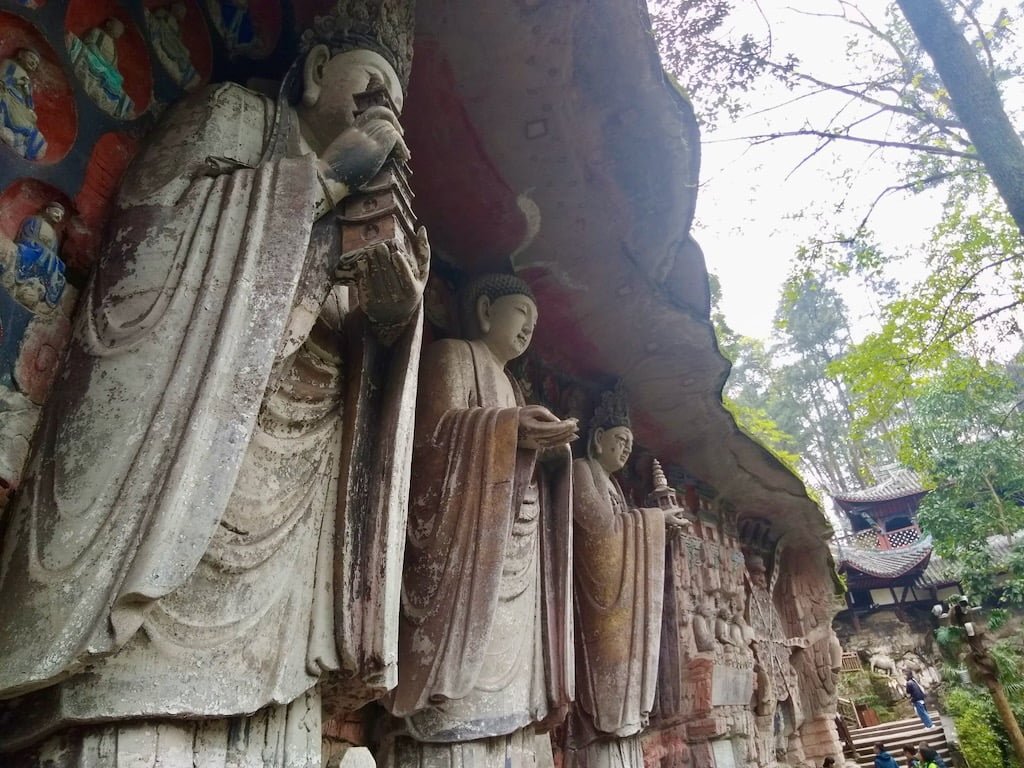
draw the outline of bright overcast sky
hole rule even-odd
[[[775,110],[767,109],[792,99],[792,93],[766,79],[759,92],[750,94],[751,108],[733,124],[723,120],[717,131],[703,135],[702,186],[699,194],[694,235],[703,248],[709,270],[720,278],[723,291],[722,309],[729,324],[739,333],[760,338],[768,338],[780,289],[797,249],[817,233],[819,225],[812,217],[800,218],[800,213],[826,212],[847,194],[850,199],[842,218],[829,219],[850,229],[860,221],[874,197],[887,186],[898,182],[891,165],[905,158],[907,153],[891,149],[882,158],[869,147],[847,143],[838,144],[793,171],[814,146],[813,139],[785,138],[755,147],[729,138],[802,128],[806,119],[820,127],[848,98],[830,95],[804,99]],[[802,61],[801,69],[829,81],[844,82],[855,78],[846,54],[846,38],[851,29],[844,22],[801,15],[798,9],[824,11],[836,6],[821,0],[765,0],[761,5],[772,24],[774,55],[779,59],[791,51]],[[913,245],[924,241],[940,210],[935,196],[892,195],[871,214],[870,225],[889,252],[914,251]],[[871,327],[872,306],[865,293],[850,285],[844,293],[861,330]],[[753,3],[740,0],[736,28],[762,35],[766,27]],[[845,167],[858,169],[858,178],[847,189],[839,188],[832,177]],[[879,21],[885,2],[863,0],[861,7]],[[920,269],[909,257],[904,277],[913,276]],[[868,128],[863,134],[877,136],[885,127]]]

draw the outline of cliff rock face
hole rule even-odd
[[[271,95],[302,50],[302,34],[335,13],[340,36],[358,28],[360,43],[378,51],[414,49],[410,74],[407,57],[395,63],[400,79],[409,74],[401,122],[411,155],[414,218],[428,229],[433,261],[423,302],[426,340],[461,335],[458,288],[482,272],[514,272],[532,288],[539,316],[530,352],[511,367],[526,402],[543,404],[559,417],[578,417],[584,430],[603,390],[618,382],[629,401],[636,444],[621,477],[623,505],[642,508],[655,485],[651,460],[659,459],[692,524],[667,536],[655,702],[638,739],[645,764],[673,768],[814,762],[840,753],[832,725],[838,657],[831,625],[834,583],[827,522],[795,476],[738,428],[720,399],[729,368],[714,339],[704,258],[690,231],[697,200],[700,142],[692,107],[662,71],[643,0],[519,0],[503,3],[416,0],[414,35],[398,28],[413,17],[413,3],[369,0],[123,0],[20,3],[0,13],[0,59],[27,71],[33,113],[8,111],[0,178],[0,510],[23,487],[33,436],[98,255],[123,173],[169,107],[210,83],[232,80]],[[368,761],[348,745],[369,746],[378,762],[386,760],[390,720],[375,703],[355,712],[325,684],[309,727],[322,732],[324,760]],[[28,251],[22,225],[55,201],[67,214],[48,242],[49,272],[18,279],[20,261]],[[546,722],[538,754],[573,762],[563,722]],[[349,375],[356,365],[329,383],[370,393],[386,390],[386,380]],[[296,372],[304,387],[322,384],[324,347],[321,356]],[[378,439],[386,428],[358,412],[345,425]],[[0,701],[0,725],[20,704]],[[353,483],[371,482],[369,469],[344,476]],[[35,50],[36,64],[18,52]]]

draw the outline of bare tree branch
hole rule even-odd
[[[728,139],[718,140],[723,142],[739,140],[746,140],[756,144],[761,144],[781,138],[810,136],[814,136],[831,141],[847,141],[888,148],[892,148],[943,156],[960,158],[973,161],[981,161],[976,153],[960,151],[947,148],[915,143],[875,139],[807,128],[797,130],[747,136],[736,139]],[[713,139],[705,143],[713,143]]]

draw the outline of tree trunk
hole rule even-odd
[[[929,54],[942,81],[949,94],[957,116],[965,128],[980,157],[1020,231],[1024,234],[1024,147],[1005,112],[996,84],[980,62],[966,39],[940,0],[896,0],[923,48]]]
[[[999,680],[985,674],[984,678],[992,696],[999,716],[1006,730],[1019,761],[1024,762],[1024,734],[1017,722],[1004,689]]]

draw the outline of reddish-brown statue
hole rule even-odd
[[[592,421],[586,458],[574,461],[572,474],[577,703],[571,723],[572,758],[576,764],[590,768],[642,767],[639,733],[647,724],[653,704],[658,666],[664,582],[666,525],[689,525],[679,509],[631,508],[613,474],[624,467],[632,451],[633,437],[622,391],[605,393]]]
[[[568,470],[568,443],[576,437],[576,420],[560,420],[544,407],[528,404],[504,366],[527,350],[537,318],[537,308],[527,284],[509,275],[490,275],[471,283],[463,300],[474,340],[442,340],[427,349],[421,368],[399,645],[400,682],[392,700],[392,712],[404,719],[409,736],[396,739],[392,760],[398,765],[439,766],[458,763],[486,768],[534,764],[536,724],[561,718],[572,695],[568,497],[554,504],[546,478],[560,464]]]

